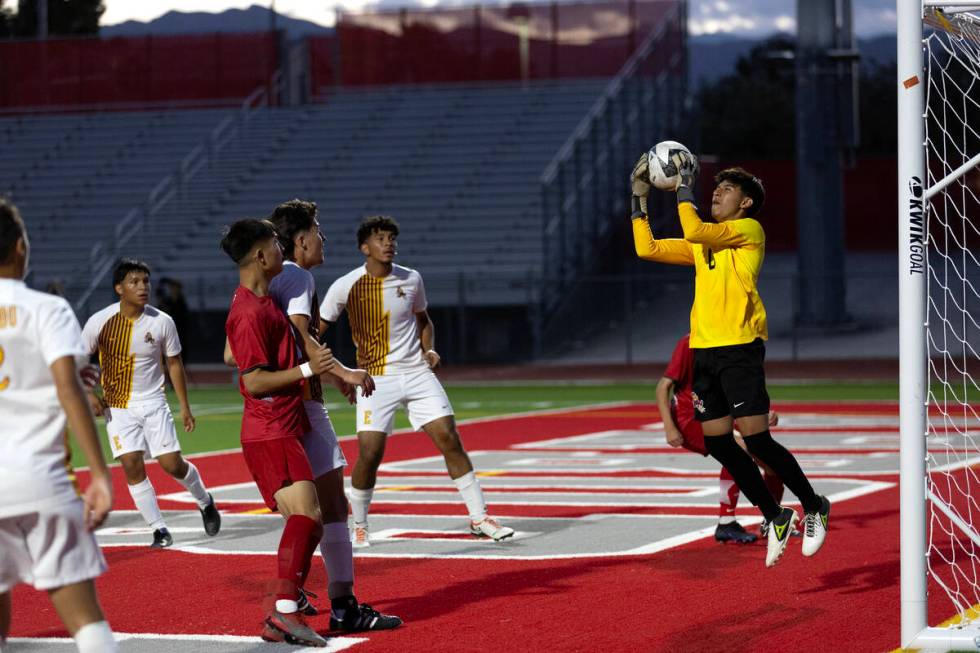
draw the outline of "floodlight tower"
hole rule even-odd
[[[836,325],[847,320],[845,298],[846,293],[842,179],[842,167],[852,158],[858,142],[857,101],[857,54],[853,33],[851,0],[797,0],[796,103],[798,259],[800,322],[811,325]]]

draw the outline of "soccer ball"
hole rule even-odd
[[[679,180],[678,170],[671,157],[679,151],[685,152],[693,156],[688,148],[679,142],[667,140],[659,143],[648,151],[648,172],[651,184],[661,190],[674,190],[678,184]]]

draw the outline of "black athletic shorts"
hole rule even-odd
[[[764,368],[765,346],[763,339],[758,338],[751,343],[694,350],[693,383],[692,387],[696,419],[702,422],[729,416],[738,417],[769,414],[770,400],[766,389]]]

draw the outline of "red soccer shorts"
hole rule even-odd
[[[299,437],[287,437],[269,440],[242,442],[242,450],[246,464],[268,508],[273,511],[277,511],[277,504],[274,495],[281,489],[299,481],[313,481],[313,473]]]
[[[678,425],[684,439],[682,446],[692,452],[705,456],[709,455],[705,444],[703,432],[701,424],[695,420]]]

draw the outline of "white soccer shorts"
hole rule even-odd
[[[311,467],[315,479],[335,469],[346,467],[347,462],[339,443],[334,429],[325,406],[317,401],[305,400],[304,406],[312,428],[302,436],[302,443]]]
[[[23,515],[0,518],[0,595],[21,582],[29,584],[40,590],[49,590],[95,578],[106,570],[106,563],[93,534],[85,528],[82,501],[77,499],[43,512],[34,512]]]
[[[406,408],[410,423],[415,430],[420,430],[425,425],[441,417],[453,415],[451,404],[441,384],[435,374],[429,368],[416,372],[401,374],[374,376],[376,387],[371,396],[367,397],[362,396],[361,389],[357,388],[357,432],[382,432],[388,435],[392,432],[396,410],[400,407]]]
[[[180,451],[180,445],[177,436],[172,414],[169,407],[165,401],[130,403],[129,408],[107,408],[105,415],[107,432],[112,453],[115,458],[127,453],[142,451],[154,459],[164,454]]]

